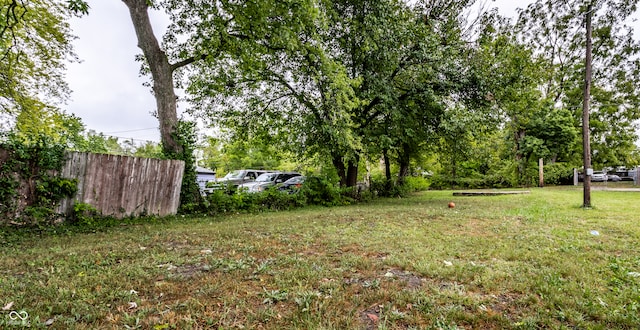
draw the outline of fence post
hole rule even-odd
[[[544,187],[544,162],[543,158],[540,158],[539,161],[539,187]]]

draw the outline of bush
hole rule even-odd
[[[345,203],[343,196],[344,191],[342,191],[327,179],[319,177],[308,177],[305,182],[300,192],[306,197],[306,203],[310,205],[314,205],[333,206],[342,205]]]
[[[259,205],[263,209],[276,211],[281,210],[288,210],[305,206],[306,204],[306,196],[303,194],[290,194],[286,192],[279,191],[279,190],[273,187],[264,191],[253,195],[256,195],[254,206]]]
[[[206,196],[206,198],[209,203],[207,213],[212,214],[226,213],[230,212],[234,212],[238,210],[237,203],[238,203],[236,195],[231,195],[222,190],[217,190]]]
[[[334,206],[347,204],[350,200],[355,199],[354,195],[362,196],[355,192],[357,189],[341,189],[332,184],[328,179],[319,177],[308,177],[300,190],[294,193],[281,191],[274,187],[258,193],[238,192],[231,194],[224,190],[220,190],[214,191],[206,197],[208,203],[207,214],[218,214],[236,212],[257,212],[267,210],[275,211],[282,210],[286,210],[311,205]]]
[[[62,199],[73,196],[77,189],[77,181],[60,177],[55,173],[59,173],[65,161],[65,146],[54,142],[51,138],[44,135],[30,137],[30,140],[26,140],[13,133],[7,133],[0,136],[0,224],[8,223],[37,226],[51,224],[61,219],[61,215],[55,214],[55,208]]]
[[[568,164],[564,163],[556,163],[552,164],[544,165],[544,183],[550,185],[568,185],[573,184],[574,167]]]
[[[379,197],[398,197],[405,196],[409,191],[408,187],[405,185],[400,186],[393,182],[384,178],[378,179],[372,179],[370,187],[370,190],[373,195]]]
[[[82,226],[95,226],[97,218],[100,216],[96,208],[89,204],[80,202],[75,202],[74,207],[72,218],[71,217],[72,224]]]
[[[430,185],[428,180],[422,177],[416,176],[405,177],[405,181],[404,185],[405,185],[407,190],[411,192],[424,191],[429,189]]]
[[[512,186],[510,182],[501,175],[488,175],[470,178],[453,178],[442,175],[435,175],[431,177],[430,184],[430,188],[435,190],[452,189],[475,189],[498,188],[506,188]]]

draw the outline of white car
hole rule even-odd
[[[608,181],[608,178],[606,173],[602,171],[594,171],[592,176],[591,177],[591,181],[594,182],[603,182]]]
[[[293,177],[301,176],[301,173],[291,172],[275,172],[273,173],[265,173],[258,176],[254,182],[242,184],[238,186],[238,192],[243,192],[243,191],[252,193],[264,191],[267,188],[283,182]]]

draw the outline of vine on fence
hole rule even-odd
[[[194,152],[197,140],[195,123],[181,120],[178,123],[174,137],[178,143],[182,146],[183,150],[181,154],[177,154],[164,150],[164,156],[169,159],[181,160],[185,162],[185,168],[181,188],[179,213],[197,213],[201,211],[203,207],[203,202],[197,182],[196,172],[196,168]]]
[[[50,224],[61,217],[55,213],[55,208],[63,198],[72,197],[77,192],[77,180],[61,178],[58,174],[65,162],[64,145],[53,142],[51,138],[44,135],[31,137],[27,140],[12,133],[5,133],[0,136],[0,220],[0,225],[12,224],[17,225],[35,225]]]

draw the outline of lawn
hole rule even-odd
[[[308,208],[296,211],[193,219],[181,218],[122,225],[92,233],[35,236],[30,234],[3,243],[0,235],[0,328],[27,326],[52,329],[140,328],[145,329],[464,329],[532,329],[536,328],[627,329],[640,328],[640,261],[639,192],[593,191],[593,209],[583,210],[581,189],[544,188],[531,190],[531,194],[483,197],[452,197],[451,191],[427,192],[400,199],[384,199],[365,204],[330,208]],[[446,205],[452,199],[457,205],[451,210]]]

